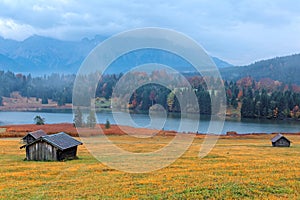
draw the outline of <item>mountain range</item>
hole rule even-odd
[[[80,41],[63,41],[51,38],[34,35],[22,41],[8,40],[9,39],[0,38],[0,68],[3,70],[9,70],[15,72],[25,72],[35,74],[45,74],[53,72],[66,73],[75,73],[78,69],[80,65],[89,52],[99,43],[105,39],[104,37],[100,36],[96,36],[91,40],[85,38]]]
[[[99,43],[107,38],[106,36],[96,35],[93,39],[84,38],[79,41],[64,41],[42,36],[34,35],[22,41],[18,41],[7,39],[0,37],[0,70],[11,71],[17,73],[30,73],[33,75],[42,75],[56,72],[57,73],[71,74],[76,73],[85,58],[93,48],[95,48]],[[223,79],[228,80],[238,80],[244,77],[249,76],[256,80],[264,78],[269,78],[283,82],[300,84],[300,80],[298,76],[300,73],[300,53],[288,56],[280,57],[259,61],[246,66],[235,66],[214,56],[210,56],[220,70]],[[131,68],[146,63],[154,62],[171,66],[180,72],[193,73],[193,67],[186,61],[180,57],[165,51],[149,49],[145,49],[136,51],[126,54],[118,58],[111,64],[111,68],[108,68],[107,73],[119,73],[128,71]]]
[[[39,75],[56,72],[61,73],[76,73],[85,58],[91,50],[107,37],[98,35],[91,39],[85,38],[79,41],[64,41],[46,37],[35,35],[21,41],[17,41],[8,39],[0,38],[0,70],[9,70],[14,72],[29,73]],[[184,71],[189,70],[190,66],[186,61],[178,57],[174,57],[167,52],[163,52],[151,50],[134,52],[134,56],[123,56],[114,63],[115,66],[119,66],[118,70],[114,69],[113,73],[118,73],[127,71],[132,65],[136,66],[146,62],[155,61],[159,63],[162,61],[167,61],[163,64],[172,65],[180,71]],[[215,57],[211,57],[217,66],[221,68],[232,66],[232,65],[222,60]]]

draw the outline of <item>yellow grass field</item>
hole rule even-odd
[[[20,150],[20,138],[0,138],[0,198],[7,199],[123,199],[300,199],[300,135],[286,136],[293,142],[291,148],[277,148],[271,147],[270,139],[272,135],[259,135],[233,137],[225,136],[219,139],[214,149],[203,159],[197,158],[203,138],[197,137],[189,149],[182,157],[166,168],[149,173],[133,174],[115,170],[103,165],[92,156],[83,145],[79,146],[78,153],[79,159],[65,162],[47,162],[23,161],[25,154],[24,149]],[[128,145],[128,141],[134,140],[127,136],[109,136],[109,138],[123,148],[134,152],[151,151],[166,144],[172,137],[157,136],[144,143],[145,139],[134,139],[136,145]]]

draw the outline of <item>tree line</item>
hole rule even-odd
[[[16,74],[12,72],[8,71],[0,71],[0,105],[2,105],[2,97],[10,97],[11,93],[16,91],[20,93],[23,97],[34,97],[38,99],[42,99],[42,104],[48,104],[49,99],[56,101],[59,106],[64,105],[67,103],[72,103],[72,93],[74,81],[76,77],[75,75],[66,75],[54,73],[50,75],[46,75],[38,77],[34,77],[30,74],[26,75],[20,74]],[[115,75],[104,75],[98,83],[98,87],[97,89],[96,96],[103,97],[109,99],[112,93],[113,85],[118,81],[118,77]],[[95,74],[91,74],[83,78],[88,80],[95,79]]]
[[[33,77],[29,74],[30,75],[15,74],[9,71],[5,72],[0,70],[0,85],[1,83],[0,92],[0,97],[10,97],[11,92],[17,91],[24,97],[33,97],[42,99],[42,104],[47,104],[49,99],[58,102],[58,105],[63,105],[67,103],[72,103],[72,95],[73,83],[76,75],[66,75],[52,74],[48,76],[38,77]]]
[[[138,85],[146,79],[152,80],[152,83],[141,86],[131,92],[116,97],[118,101],[114,105],[122,108],[126,108],[137,111],[148,111],[154,104],[159,104],[169,112],[182,112],[182,107],[179,102],[185,103],[186,107],[186,112],[194,112],[198,106],[201,114],[209,115],[212,114],[217,114],[218,109],[212,110],[213,107],[217,107],[222,95],[226,96],[227,109],[237,110],[242,118],[264,118],[271,119],[300,118],[300,89],[298,85],[287,84],[269,79],[263,79],[256,81],[250,77],[246,77],[236,81],[226,81],[212,78],[196,76],[191,76],[185,77],[188,83],[181,77],[161,71],[149,73],[137,72],[132,75],[131,81],[127,81],[123,87]],[[52,74],[47,76],[37,77],[33,77],[30,75],[15,74],[11,72],[0,71],[0,106],[2,103],[2,97],[9,97],[12,92],[17,91],[24,97],[34,97],[42,99],[42,103],[47,104],[49,99],[57,101],[58,105],[63,105],[66,103],[72,103],[72,93],[75,75],[66,75]],[[80,77],[83,81],[82,90],[91,90],[89,83],[97,80],[98,84],[95,89],[96,92],[95,97],[102,97],[108,99],[112,98],[113,91],[116,85],[123,75],[121,74],[104,75],[98,80],[99,75],[95,74],[91,74]],[[154,83],[162,79],[166,79],[170,80],[170,85],[175,82],[177,87],[165,87],[159,84]],[[198,105],[192,104],[186,96],[192,92],[194,93],[198,101]],[[210,89],[207,85],[224,86],[225,95],[220,88]],[[87,107],[92,102],[88,98],[85,102]],[[129,99],[129,101],[121,104],[122,99]],[[212,102],[212,99],[217,99],[217,101]]]

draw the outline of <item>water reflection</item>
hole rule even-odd
[[[284,132],[300,132],[300,121],[282,120],[276,120],[246,119],[240,120],[226,120],[222,133],[224,134],[228,131],[235,131],[239,133],[261,133]],[[30,124],[34,123],[33,118],[37,115],[41,116],[46,119],[46,123],[73,123],[73,115],[69,109],[67,112],[53,112],[55,111],[47,112],[0,112],[0,125],[15,124]],[[157,116],[153,115],[152,117],[156,117],[154,121],[165,120],[162,129],[167,130],[178,130],[180,122],[181,114],[179,113],[170,113],[166,118],[163,116]],[[149,115],[144,113],[144,114],[131,113],[130,115],[137,127],[145,127],[150,124],[151,120]],[[97,117],[98,123],[105,123],[108,119],[112,125],[116,123],[111,112],[101,112],[97,113]],[[199,133],[206,133],[209,125],[210,120],[210,116],[204,116],[200,115],[200,124],[198,130]],[[194,124],[199,118],[199,116],[194,114],[187,114],[184,116],[186,123]],[[124,123],[123,125],[129,125]],[[187,132],[189,130],[184,130]]]

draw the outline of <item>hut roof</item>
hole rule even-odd
[[[67,134],[63,132],[61,132],[56,134],[43,136],[31,143],[26,145],[24,145],[21,147],[19,148],[25,148],[23,147],[29,146],[37,142],[38,141],[44,141],[56,147],[61,150],[64,150],[72,147],[77,146],[82,144],[82,142],[76,140]]]
[[[38,131],[30,132],[25,136],[24,135],[23,139],[29,135],[30,135],[35,139],[37,139],[43,136],[46,136],[47,135],[46,132],[45,132],[42,130],[36,130]]]
[[[82,142],[76,140],[67,134],[63,132],[61,132],[59,133],[42,137],[42,141],[43,140],[62,150],[64,150],[72,147],[77,146],[82,144]]]
[[[279,134],[272,138],[271,141],[274,142],[278,141],[279,139],[284,138],[288,141],[290,141],[288,139],[281,134],[279,132]]]

